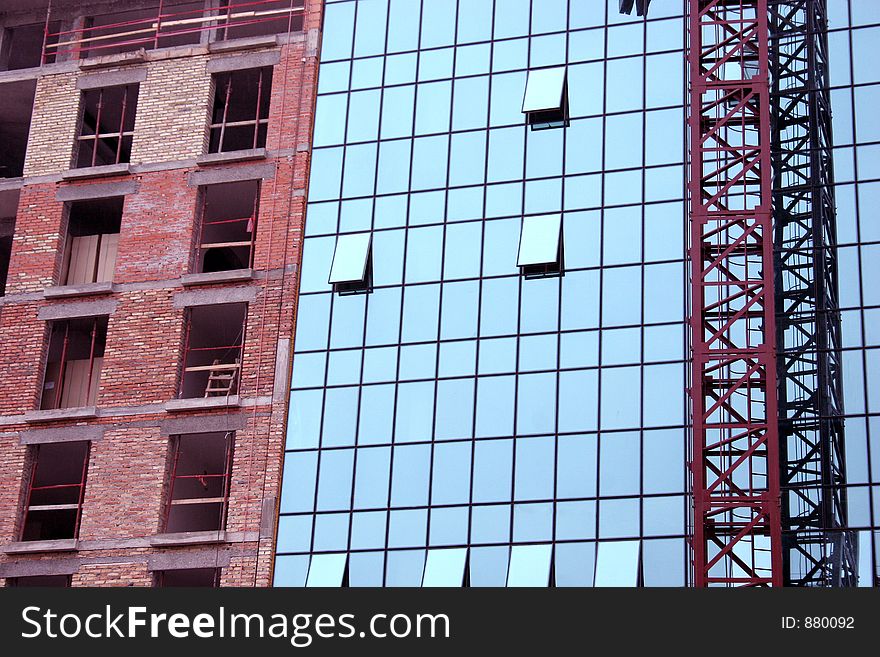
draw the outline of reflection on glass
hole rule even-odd
[[[340,553],[338,554],[320,554],[312,556],[306,584],[307,587],[339,587],[343,585],[347,561],[347,553]]]
[[[549,544],[543,545],[514,545],[511,549],[509,568],[507,582],[507,587],[547,587],[549,583],[553,546]]]
[[[467,556],[467,548],[458,549],[429,550],[427,557],[422,583],[422,587],[462,587]]]
[[[629,541],[599,542],[597,551],[594,586],[599,587],[634,587],[638,586],[640,554],[640,540]]]

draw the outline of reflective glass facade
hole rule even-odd
[[[465,548],[465,582],[473,586],[630,584],[681,586],[688,585],[687,374],[686,37],[685,0],[654,0],[648,19],[619,15],[616,0],[339,0],[326,5],[276,560],[275,585],[306,585],[312,555],[347,554],[347,582],[351,585],[417,586],[444,579],[425,564],[448,563],[457,578]],[[865,52],[880,26],[832,34],[833,81],[859,85],[834,90],[841,232],[842,300],[847,337],[846,378],[850,469],[852,526],[871,527],[870,411],[880,411],[880,378],[873,390],[868,373],[880,363],[880,331],[871,342],[876,273],[870,195],[880,176],[880,141],[872,101],[880,91]],[[528,70],[567,66],[568,126],[531,131],[522,112]],[[563,275],[524,276],[517,265],[524,217],[562,215]],[[334,293],[329,277],[339,235],[371,233],[369,291]],[[854,0],[853,22],[880,22],[872,1]],[[838,7],[830,13],[833,26],[850,24]]]

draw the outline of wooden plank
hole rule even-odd
[[[235,370],[239,369],[240,365],[238,364],[229,364],[221,365],[214,365],[196,366],[188,367],[183,371],[190,372],[204,371],[219,370]]]
[[[98,264],[96,282],[108,282],[112,281],[117,257],[119,237],[119,233],[101,234],[100,247],[98,255]]]
[[[97,256],[98,242],[98,235],[71,237],[71,250],[67,278],[65,284],[70,285],[86,284],[94,282],[94,267]]]

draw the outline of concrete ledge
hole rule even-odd
[[[137,193],[140,184],[135,180],[125,180],[112,182],[68,185],[57,188],[56,195],[56,201],[75,201],[116,197]]]
[[[17,554],[47,552],[69,552],[78,550],[78,543],[77,539],[61,539],[59,540],[29,541],[23,541],[11,543],[3,547],[3,551],[7,554]]]
[[[264,35],[211,42],[208,47],[209,53],[220,53],[259,48],[276,46],[278,42],[276,34]]]
[[[149,542],[152,547],[171,547],[222,543],[226,542],[226,532],[222,530],[210,531],[186,532],[175,533],[159,534],[150,537]]]
[[[183,308],[197,306],[242,303],[251,303],[256,300],[259,289],[254,285],[231,288],[196,289],[182,292],[173,296],[172,303],[174,308]]]
[[[83,70],[88,70],[106,67],[123,65],[133,63],[140,63],[145,62],[147,58],[145,49],[142,48],[134,51],[88,58],[79,61],[79,67]]]
[[[239,395],[228,395],[230,396],[170,400],[165,403],[165,411],[170,412],[194,411],[201,410],[234,407],[240,406]]]
[[[120,163],[122,164],[105,165],[90,167],[77,168],[66,171],[61,174],[63,180],[77,180],[101,177],[106,177],[126,175],[130,174],[130,167],[129,163]]]
[[[38,423],[76,419],[87,419],[96,418],[98,414],[96,406],[85,407],[58,409],[52,409],[31,411],[24,414],[24,421],[27,423]]]
[[[223,414],[173,416],[160,422],[160,432],[162,436],[185,434],[222,432],[242,430],[247,426],[248,414],[244,413],[221,413]]]
[[[213,58],[208,61],[206,65],[206,72],[210,74],[240,70],[260,68],[277,65],[280,61],[280,50],[276,48],[270,51],[231,55],[231,56]]]
[[[253,269],[239,269],[226,271],[194,274],[188,274],[181,277],[181,283],[184,287],[224,283],[248,281],[253,280]]]
[[[231,554],[228,548],[221,547],[208,547],[198,550],[172,551],[156,553],[148,558],[147,566],[149,571],[189,569],[194,568],[225,568],[229,566]]]
[[[111,315],[116,309],[118,302],[112,299],[102,299],[104,300],[86,301],[80,301],[68,303],[62,303],[42,306],[37,312],[38,319],[45,320],[49,320],[68,319],[82,317],[92,317],[106,315]]]
[[[35,559],[28,557],[24,559],[7,561],[0,565],[0,578],[29,577],[34,576],[71,575],[77,572],[79,568],[79,557],[64,557],[60,555],[50,559]]]
[[[112,282],[108,281],[88,284],[57,286],[46,288],[43,293],[44,298],[49,299],[64,298],[108,294],[114,292],[114,287]]]
[[[136,67],[138,68],[123,69],[107,72],[101,72],[89,74],[84,74],[77,79],[77,88],[81,90],[86,90],[140,83],[145,81],[147,76],[147,71],[146,67]]]
[[[197,158],[197,164],[201,166],[207,166],[217,164],[223,164],[235,162],[265,159],[267,156],[267,148],[258,148],[256,149],[249,149],[217,153],[212,153],[203,155]]]
[[[261,163],[257,164],[246,164],[233,167],[221,168],[212,168],[194,171],[189,174],[189,186],[195,186],[209,185],[232,182],[255,180],[266,180],[274,178],[276,170],[275,163]]]
[[[18,177],[16,178],[0,179],[0,192],[9,191],[13,191],[18,190],[22,188],[24,183],[24,177]]]
[[[105,426],[101,425],[77,425],[65,427],[29,430],[20,432],[19,441],[21,445],[29,445],[87,441],[94,442],[103,438]]]

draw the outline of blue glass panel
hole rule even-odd
[[[431,451],[431,445],[407,445],[394,447],[391,501],[391,506],[398,507],[421,506],[428,503]]]
[[[362,553],[353,553],[349,555],[349,582],[351,587],[373,587],[382,586],[384,577],[384,572],[385,552],[364,552]]]
[[[301,515],[299,516],[281,516],[279,519],[278,532],[279,532],[277,549],[278,553],[291,552],[305,552],[310,550],[311,544],[313,517],[312,515]]]
[[[513,460],[513,440],[499,440],[477,441],[475,445],[473,475],[473,502],[492,502],[509,501],[511,497],[511,480]]]
[[[517,421],[516,425],[518,434],[534,434],[549,433],[555,430],[556,373],[547,374],[518,375],[517,407]]]
[[[416,79],[416,72],[417,58],[416,53],[408,53],[397,55],[391,55],[385,58],[385,82],[386,86],[413,83]],[[391,88],[385,89],[385,102],[388,102],[388,94]],[[383,110],[383,125],[384,123],[384,112]]]
[[[515,334],[517,329],[518,301],[520,280],[516,278],[484,279],[481,307],[480,335],[485,336]]]
[[[328,388],[325,397],[325,411],[321,447],[327,447],[346,446],[354,444],[358,410],[359,387],[349,387],[345,388]]]
[[[415,3],[410,0],[391,0],[389,14],[387,52],[398,52],[417,49],[418,45],[419,25],[421,9],[419,3]]]
[[[623,499],[601,500],[599,507],[599,532],[600,538],[634,537],[639,535],[639,498]]]
[[[596,501],[575,501],[573,502],[558,502],[556,508],[556,540],[591,539],[595,537],[596,527]]]
[[[474,375],[476,365],[476,341],[469,340],[444,343],[440,344],[439,369],[438,376],[443,377],[449,377]]]
[[[536,503],[524,504],[514,504],[514,522],[513,541],[524,542],[552,540],[553,532],[553,503]]]
[[[464,43],[487,40],[491,38],[493,0],[458,0],[458,18],[457,39],[458,43]]]
[[[422,49],[454,44],[455,39],[456,9],[457,0],[433,0],[428,3],[423,3],[423,9],[420,46]]]
[[[332,34],[336,37],[324,44],[322,50],[322,60],[342,59],[351,56],[355,6],[354,2],[335,5],[327,5],[324,11],[324,28],[328,34]]]
[[[496,587],[505,586],[508,567],[510,547],[488,547],[474,548],[470,549],[469,573],[471,587]]]
[[[394,548],[417,547],[427,545],[427,509],[418,509],[414,510],[396,510],[390,512],[388,547]]]
[[[309,555],[298,555],[296,556],[280,556],[276,559],[275,564],[274,579],[273,586],[278,587],[303,587],[305,584],[309,563]]]
[[[516,363],[517,343],[516,338],[480,339],[479,374],[490,374],[512,372],[516,371]]]
[[[475,382],[471,379],[457,379],[439,381],[437,392],[436,429],[435,440],[444,440],[471,437],[472,431],[474,396],[473,388]]]
[[[559,436],[558,441],[557,466],[557,498],[565,498],[592,497],[597,494],[597,438],[593,435],[577,435],[573,436]]]
[[[387,503],[391,450],[387,447],[360,449],[357,452],[354,503],[354,509],[377,508],[385,507]]]
[[[447,173],[448,145],[449,139],[448,135],[430,137],[422,137],[414,140],[413,145],[411,189],[416,190],[440,188],[445,186]]]
[[[443,231],[442,225],[424,228],[410,229],[407,236],[406,283],[425,282],[439,280],[441,268]]]
[[[421,344],[402,347],[400,351],[400,366],[398,379],[402,381],[419,379],[434,378],[437,364],[437,344]]]
[[[444,283],[443,288],[440,339],[472,338],[477,336],[477,313],[479,305],[479,281],[467,281],[456,283]]]
[[[511,505],[493,505],[491,506],[473,506],[471,516],[471,544],[508,542],[510,539]]]
[[[328,551],[347,550],[350,520],[350,513],[333,513],[331,514],[319,514],[315,516],[313,551]]]
[[[302,390],[291,393],[288,415],[287,449],[304,449],[317,447],[319,441],[323,400],[323,390]]]
[[[556,440],[552,437],[541,437],[537,438],[516,438],[515,479],[514,500],[536,500],[549,499],[553,497],[555,455]]]
[[[406,287],[404,299],[403,342],[411,342],[437,340],[440,285],[420,285]]]
[[[358,3],[357,18],[357,28],[355,32],[355,40],[354,57],[380,54],[384,51],[385,43],[385,32],[387,13],[387,0],[367,0]]]
[[[317,466],[317,452],[307,452],[303,453],[289,453],[285,454],[284,469],[285,484],[283,488],[280,507],[281,513],[287,513],[305,511],[310,511],[314,509]]]
[[[476,432],[477,437],[510,435],[513,430],[513,406],[515,378],[511,376],[504,376],[500,377],[482,377],[478,381]]]
[[[407,551],[401,551],[389,552],[387,556],[387,570],[385,586],[416,587],[420,586],[425,562],[425,550]]]
[[[455,186],[481,184],[484,180],[486,143],[486,133],[481,131],[457,134],[452,137],[449,184]]]
[[[416,134],[421,135],[448,131],[450,122],[450,107],[452,86],[451,82],[445,81],[418,85],[417,94],[416,117]],[[426,185],[429,187],[438,185]]]
[[[600,496],[615,496],[638,495],[640,486],[640,435],[636,432],[623,432],[602,434],[600,441]]]
[[[467,543],[469,526],[469,507],[461,506],[459,507],[450,507],[432,508],[430,512],[430,532],[429,545],[459,545]]]
[[[319,467],[319,475],[317,506],[318,511],[350,509],[354,453],[353,449],[344,449],[342,450],[327,450],[322,452]]]
[[[499,39],[526,35],[529,31],[530,0],[496,0],[495,5],[494,38]]]
[[[409,85],[400,87],[393,87],[385,90],[382,110],[381,135],[383,139],[411,136],[413,129],[413,111],[415,92],[415,85]],[[383,150],[388,146],[383,144],[380,154],[380,163],[382,160]],[[387,188],[380,184],[380,192]]]
[[[559,389],[558,432],[592,431],[598,427],[598,375],[596,370],[580,370],[563,372],[559,374]]]
[[[468,441],[440,444],[435,445],[433,460],[433,472],[431,490],[431,505],[460,504],[465,504],[469,502],[471,458],[472,443]]]
[[[352,515],[351,542],[351,549],[380,549],[385,547],[387,511],[358,512]]]
[[[555,585],[559,587],[566,586],[574,586],[587,587],[592,586],[595,557],[595,543],[566,543],[556,545],[554,559]]]
[[[361,401],[358,434],[358,443],[362,445],[390,443],[392,438],[392,422],[394,414],[394,384],[373,386],[363,386],[361,393]]]
[[[399,384],[398,389],[398,396],[395,427],[395,442],[412,442],[430,440],[432,435],[434,400],[434,382]]]

